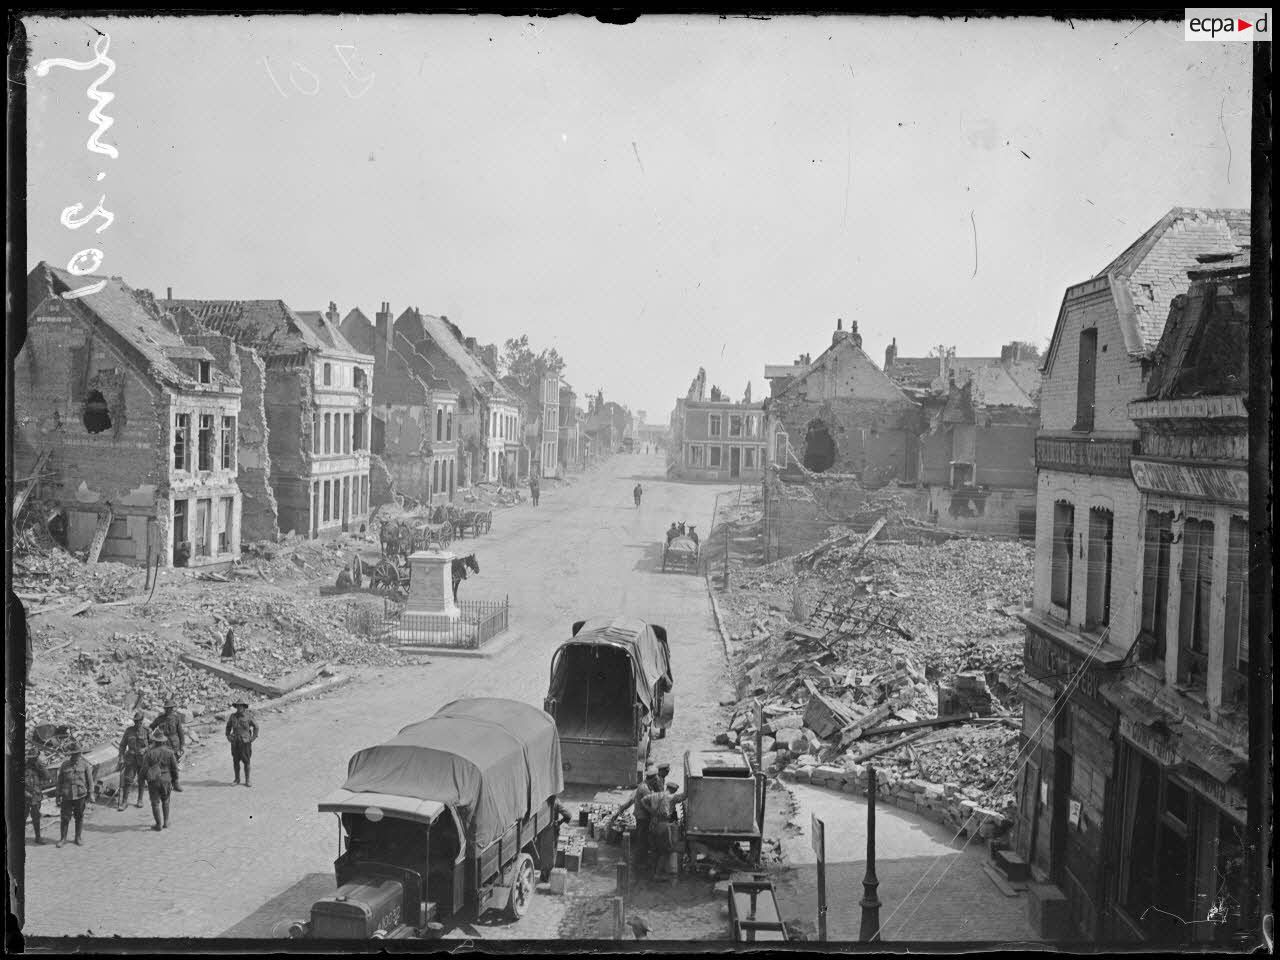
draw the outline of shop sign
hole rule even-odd
[[[1212,802],[1233,818],[1243,821],[1246,817],[1247,805],[1244,795],[1240,790],[1220,781],[1191,765],[1187,765],[1179,771],[1180,777],[1188,783],[1196,792]]]
[[[1090,437],[1040,437],[1035,440],[1035,459],[1037,469],[1125,477],[1129,477],[1129,464],[1135,445],[1132,440],[1103,440]]]
[[[1061,681],[1062,687],[1073,678],[1085,662],[1083,658],[1067,650],[1055,642],[1032,629],[1026,636],[1025,651],[1026,659],[1035,669],[1032,675],[1036,678],[1053,677]],[[1094,671],[1086,669],[1075,687],[1080,691],[1093,699],[1098,694],[1098,679]]]
[[[1170,739],[1128,716],[1121,715],[1119,719],[1119,729],[1122,736],[1152,756],[1163,766],[1172,766],[1179,761]]]
[[[1246,505],[1248,501],[1248,475],[1246,469],[1219,465],[1180,463],[1135,459],[1130,464],[1135,485],[1145,492],[1177,497],[1210,500],[1218,502]]]

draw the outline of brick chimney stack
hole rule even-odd
[[[173,298],[172,287],[166,287],[166,300],[171,301]]]
[[[837,318],[837,326],[832,338],[832,344],[833,346],[849,337],[849,333],[843,329],[843,323],[842,318]]]
[[[325,315],[327,320],[335,327],[340,326],[340,319],[337,308],[336,303],[332,301],[330,301]]]
[[[857,348],[861,349],[862,345],[862,339],[860,334],[858,331],[858,325],[856,320],[851,321],[851,326],[849,334],[849,338]]]
[[[893,365],[897,355],[896,342],[896,336],[885,350],[885,359],[884,372],[889,372]]]

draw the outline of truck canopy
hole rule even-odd
[[[562,702],[566,700],[566,691],[584,682],[588,678],[575,675],[575,669],[580,667],[581,659],[566,655],[571,648],[598,645],[610,646],[625,653],[631,662],[636,696],[647,711],[652,709],[653,689],[659,679],[665,679],[667,687],[671,687],[671,674],[667,647],[653,626],[638,618],[598,617],[584,622],[582,627],[560,645],[553,656],[552,674],[549,695]]]
[[[530,816],[536,807],[564,790],[559,740],[554,720],[545,712],[526,704],[498,698],[478,698],[452,701],[429,718],[405,727],[387,743],[362,749],[351,758],[344,792],[379,794],[436,801],[453,807],[478,848],[483,848],[513,823]]]

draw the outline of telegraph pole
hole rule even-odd
[[[859,941],[866,943],[877,943],[881,942],[879,911],[881,904],[877,894],[878,882],[875,869],[875,813],[877,786],[877,780],[875,768],[868,766],[867,771],[868,780],[867,799],[867,842],[866,871],[863,882],[864,895],[860,902],[862,910]]]

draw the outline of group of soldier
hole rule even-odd
[[[695,525],[689,524],[686,530],[686,525],[683,521],[678,523],[673,521],[666,533],[666,541],[669,545],[676,538],[686,536],[696,544],[700,543],[700,539],[695,529]]]
[[[144,712],[135,711],[132,725],[126,728],[118,746],[120,777],[117,810],[124,810],[133,785],[137,785],[136,807],[141,809],[144,784],[147,790],[154,820],[153,831],[162,831],[170,826],[170,804],[173,791],[182,792],[179,763],[186,747],[186,732],[174,700],[170,698],[164,702],[164,710],[146,726]],[[86,807],[94,792],[93,767],[85,758],[79,743],[74,740],[67,745],[69,757],[58,767],[56,791],[60,812],[60,838],[56,845],[59,849],[66,843],[70,824],[75,823],[74,844],[83,845],[83,823]],[[258,735],[258,724],[247,703],[241,700],[234,703],[235,712],[228,717],[224,733],[230,745],[236,785],[241,783],[241,766],[244,772],[244,785],[249,788],[252,744]],[[35,744],[30,744],[26,751],[25,788],[27,806],[37,845],[45,842],[41,835],[41,809],[44,781],[49,775]]]
[[[676,820],[676,805],[685,799],[685,795],[675,785],[665,782],[670,765],[648,763],[645,768],[643,781],[628,800],[618,807],[610,819],[611,824],[628,809],[633,809],[636,824],[631,851],[637,872],[652,860],[652,876],[656,878],[667,871],[667,862],[674,849],[671,838],[671,826]]]

